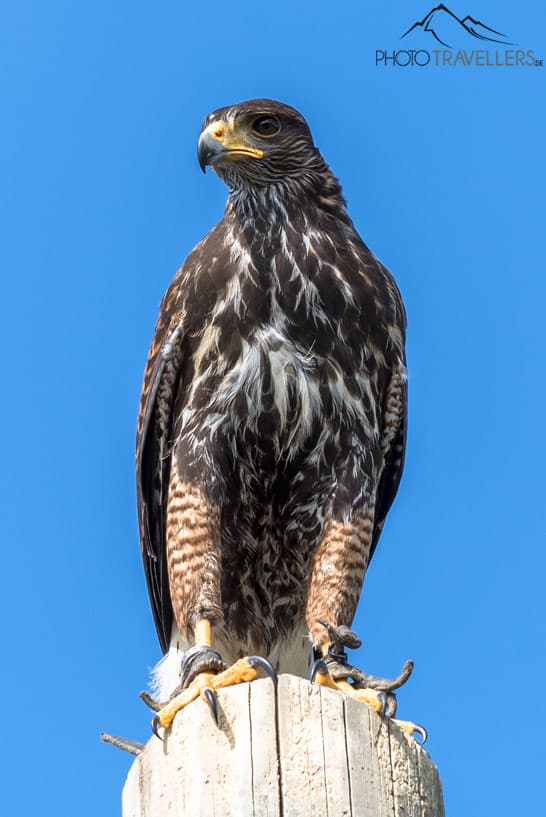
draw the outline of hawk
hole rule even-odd
[[[366,572],[401,480],[406,434],[405,309],[393,277],[365,245],[349,217],[340,184],[320,154],[304,117],[292,107],[272,100],[256,99],[214,111],[205,118],[198,144],[198,160],[204,172],[209,165],[229,187],[225,216],[189,254],[164,296],[144,375],[137,436],[137,478],[140,531],[145,571],[156,627],[165,657],[156,670],[158,696],[164,703],[153,723],[167,729],[178,710],[200,695],[215,709],[215,688],[254,679],[261,670],[308,675],[314,657],[313,679],[365,700],[379,709],[392,708],[393,692],[411,673],[411,661],[394,682],[368,676],[349,664],[344,648],[360,645],[350,629]]]

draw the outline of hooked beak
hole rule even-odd
[[[199,164],[203,173],[206,173],[206,167],[213,164],[226,153],[224,146],[207,128],[201,135],[198,142],[197,156]]]
[[[241,143],[223,122],[217,121],[210,124],[201,134],[198,141],[197,156],[200,167],[205,174],[207,166],[211,166],[219,162],[246,156],[259,159],[263,158],[263,151],[257,148],[252,148]]]

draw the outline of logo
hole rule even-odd
[[[470,38],[508,45],[515,45],[508,42],[505,35],[468,15],[461,20],[449,9],[442,4],[432,9],[421,21],[415,22],[401,37],[402,40],[413,32],[417,34],[420,30],[431,36],[441,44],[447,47],[451,47],[458,42],[468,43]]]
[[[440,4],[429,11],[422,19],[415,22],[401,35],[400,40],[406,40],[409,47],[402,49],[389,49],[376,50],[376,66],[406,67],[410,66],[423,67],[427,66],[436,67],[503,67],[507,68],[528,67],[541,67],[544,61],[537,59],[532,50],[522,49],[506,35],[495,28],[476,19],[470,15],[459,17],[445,5]]]

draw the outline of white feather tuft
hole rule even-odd
[[[312,644],[306,624],[302,621],[295,625],[294,630],[274,646],[267,656],[279,673],[286,672],[307,678],[312,660]],[[162,703],[169,700],[180,682],[181,661],[184,653],[191,645],[180,633],[175,623],[173,627],[169,650],[151,671],[150,689],[154,699]],[[248,643],[234,643],[233,639],[226,632],[222,626],[215,628],[214,644],[228,666],[235,662],[238,658],[248,655],[265,653],[258,646]]]
[[[151,669],[150,689],[153,697],[162,703],[170,699],[174,691],[180,683],[181,660],[184,653],[188,647],[188,641],[182,637],[175,624],[173,627],[170,646],[168,651],[156,665]]]

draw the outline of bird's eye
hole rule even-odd
[[[255,133],[262,137],[268,138],[274,136],[280,132],[281,126],[279,121],[276,117],[270,116],[260,116],[253,121],[251,127]]]

